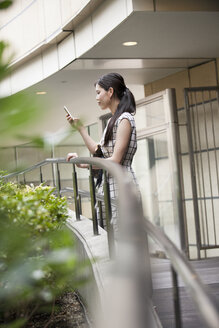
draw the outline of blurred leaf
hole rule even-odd
[[[33,135],[28,137],[24,135],[18,134],[17,137],[18,138],[21,140],[27,141],[31,141],[32,145],[42,148],[45,150],[50,150],[51,148],[52,147],[59,144],[67,138],[67,137],[72,136],[72,132],[74,131],[78,131],[73,127],[66,130],[67,129],[61,129],[60,131],[53,133],[46,133],[42,136],[38,135]]]
[[[11,0],[1,0],[0,3],[0,10],[3,9],[5,9],[12,5],[13,1]]]
[[[44,137],[38,135],[34,136],[27,136],[19,134],[18,133],[17,138],[21,140],[30,142],[31,140],[31,145],[39,147],[45,149],[45,150],[50,147],[50,145]]]
[[[8,44],[3,41],[0,41],[0,82],[3,79],[8,75],[9,75],[10,71],[9,65],[11,60],[12,60],[13,56],[12,56],[6,60],[3,60],[4,53],[6,49],[8,46]]]
[[[9,324],[5,325],[6,324],[0,325],[0,328],[18,328],[23,327],[27,320],[25,318],[21,318],[17,320],[16,320],[13,322]]]
[[[33,96],[29,96],[21,92],[5,98],[0,98],[0,131],[1,139],[6,138],[10,135],[15,137],[18,132],[22,131],[27,124],[37,120],[38,119],[42,119],[41,114],[42,116],[42,111],[39,110],[39,106],[37,106],[37,101]]]
[[[76,256],[74,239],[71,232],[63,228],[68,216],[66,198],[57,198],[54,194],[54,189],[45,185],[35,186],[28,186],[5,182],[3,177],[5,173],[0,171],[0,328],[18,328],[26,326],[29,317],[36,311],[41,314],[55,297],[60,294],[68,288],[74,289],[87,280],[84,270],[88,265],[87,261],[82,263]],[[32,121],[35,125],[37,120],[42,120],[42,110],[46,109],[44,105],[39,106],[35,98],[22,91],[11,96],[0,98],[0,139],[3,143],[13,136],[24,134],[26,128]],[[73,131],[67,132],[42,136],[36,136],[32,138],[33,143],[43,148],[61,141]],[[10,62],[12,57],[5,59],[8,45],[0,40],[0,81],[10,74]],[[13,1],[0,1],[0,9],[7,9]]]
[[[25,127],[32,122],[36,122],[37,119],[42,121],[43,108],[42,103],[40,107],[37,97],[32,95],[30,96],[24,92],[20,92],[13,95],[1,98],[0,99],[0,131],[1,141],[3,145],[8,138],[15,138],[17,134],[24,130]],[[5,53],[8,46],[4,41],[0,41],[0,81],[6,77],[10,72],[9,66],[12,56],[6,60],[3,59]]]

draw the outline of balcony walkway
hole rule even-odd
[[[172,281],[170,269],[170,260],[153,258],[152,260],[153,282],[153,301],[162,324],[164,328],[175,328],[172,291]],[[208,288],[212,296],[216,303],[218,310],[219,308],[219,258],[212,258],[203,260],[190,262],[202,280],[205,285],[208,285]],[[183,322],[182,328],[204,328],[205,326],[201,320],[192,300],[186,289],[183,286],[183,282],[179,280],[181,306]]]

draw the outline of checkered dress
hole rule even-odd
[[[101,149],[105,158],[110,158],[113,154],[114,148],[116,140],[116,135],[118,127],[120,123],[123,119],[128,119],[130,123],[132,131],[131,132],[130,141],[126,152],[122,161],[121,165],[125,167],[132,177],[134,182],[136,183],[136,179],[135,175],[131,166],[133,158],[137,148],[136,129],[135,121],[133,116],[129,112],[124,112],[116,121],[113,128],[112,140],[109,141],[107,146],[104,146],[104,140],[106,131],[110,120],[109,120],[107,125],[103,133],[102,138],[100,142]],[[112,199],[116,199],[118,194],[118,188],[116,183],[113,177],[109,176],[108,181],[109,181],[110,195]],[[114,228],[114,233],[116,233],[118,229],[117,228],[117,218],[118,214],[115,206],[112,206],[112,218],[111,222]],[[98,194],[103,194],[103,180],[98,190]],[[103,205],[102,206],[104,227],[106,226],[105,217],[105,209]],[[97,209],[98,220],[99,218],[99,210]]]

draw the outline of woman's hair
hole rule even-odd
[[[116,73],[111,73],[104,75],[99,78],[99,79],[95,84],[96,87],[96,83],[97,84],[106,91],[108,91],[111,86],[114,90],[113,97],[117,97],[120,101],[117,108],[108,125],[107,130],[105,135],[104,144],[105,145],[112,139],[113,127],[116,121],[122,113],[126,112],[130,113],[134,115],[136,111],[136,106],[135,99],[132,93],[126,86],[123,78],[120,74]]]

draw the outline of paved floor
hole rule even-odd
[[[172,283],[169,260],[163,259],[156,259],[152,259],[153,283],[153,301],[162,324],[164,328],[174,328],[175,326],[173,307],[172,288]],[[192,264],[202,280],[204,284],[208,285],[208,289],[219,310],[219,258],[206,259],[208,260],[194,261],[189,262]],[[183,319],[183,328],[204,328],[205,326],[200,317],[196,309],[193,301],[187,291],[182,281],[179,281],[181,306]]]

